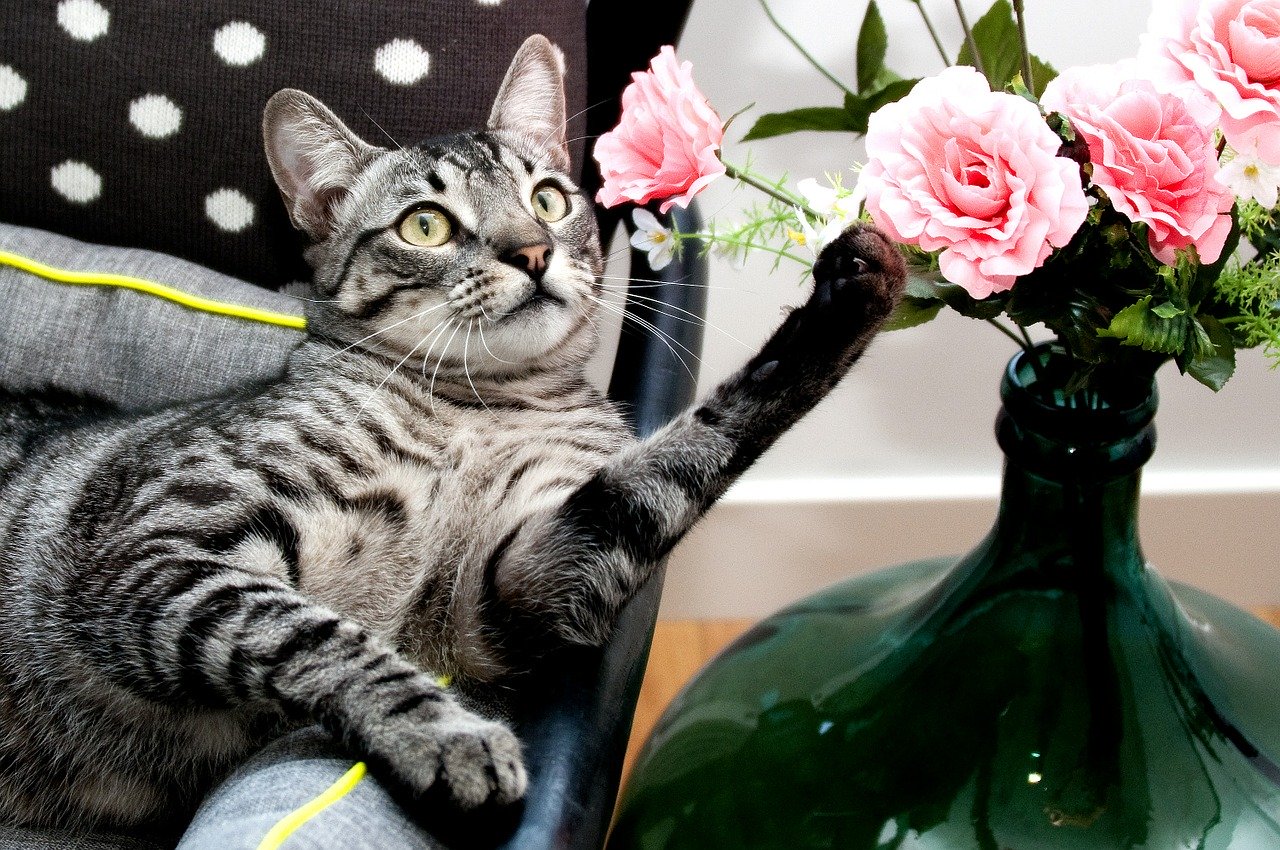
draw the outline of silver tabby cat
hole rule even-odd
[[[588,385],[582,371],[596,341],[594,318],[602,263],[592,208],[570,180],[561,79],[550,43],[535,35],[516,55],[485,128],[390,151],[362,142],[319,102],[296,90],[281,91],[266,106],[264,129],[269,161],[293,221],[311,237],[315,301],[308,306],[309,334],[279,381],[222,397],[131,416],[34,397],[0,396],[0,820],[8,823],[127,826],[190,807],[209,784],[287,723],[317,722],[369,760],[385,781],[419,795],[432,787],[463,807],[519,799],[527,786],[520,745],[507,726],[467,711],[436,676],[491,683],[526,665],[533,647],[603,642],[620,608],[681,536],[774,439],[826,394],[856,359],[898,299],[905,275],[898,251],[872,227],[853,227],[824,251],[816,267],[814,293],[739,372],[655,436],[637,443],[617,409]]]

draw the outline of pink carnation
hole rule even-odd
[[[1228,142],[1238,150],[1251,149],[1256,143],[1259,156],[1271,164],[1280,164],[1280,6],[1274,0],[1156,0],[1140,55],[1158,88],[1175,92],[1181,85],[1201,89],[1215,104],[1209,118],[1218,120]]]
[[[634,73],[622,96],[622,115],[617,127],[599,138],[593,153],[602,170],[603,184],[595,199],[607,208],[628,201],[641,205],[655,199],[664,200],[659,210],[665,213],[674,203],[685,208],[693,197],[726,170],[717,154],[723,139],[722,121],[693,82],[691,63],[677,63],[673,47],[663,46],[647,72]]]
[[[1176,95],[1158,92],[1151,82],[1133,77],[1135,66],[1125,64],[1071,68],[1049,84],[1041,101],[1045,107],[1068,115],[1076,131],[1089,146],[1093,183],[1105,193],[1112,207],[1132,221],[1148,224],[1151,251],[1162,263],[1174,263],[1176,250],[1194,245],[1202,262],[1211,263],[1218,259],[1231,226],[1229,213],[1234,201],[1231,190],[1215,179],[1218,170],[1216,150],[1209,130],[1196,120],[1186,102]]]
[[[878,226],[895,239],[932,251],[941,249],[939,260],[943,275],[978,299],[1011,288],[1019,277],[1042,265],[1054,248],[1067,244],[1085,220],[1088,208],[1076,162],[1057,156],[1062,141],[1046,124],[1035,105],[1016,95],[991,91],[986,79],[971,67],[956,66],[919,83],[908,96],[873,113],[865,140],[869,159],[861,174],[857,192],[865,193],[867,209]]]

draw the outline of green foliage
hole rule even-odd
[[[873,89],[878,77],[885,68],[884,61],[887,49],[887,33],[884,22],[875,0],[871,0],[859,31],[856,57],[857,79],[857,92],[862,93]]]
[[[1228,267],[1215,283],[1215,295],[1228,309],[1228,315],[1220,321],[1237,346],[1263,346],[1265,354],[1273,360],[1273,366],[1280,366],[1280,254],[1271,253],[1260,257],[1258,261],[1242,265],[1234,264]]]
[[[1187,365],[1186,372],[1198,381],[1216,392],[1222,388],[1233,374],[1236,366],[1235,345],[1230,331],[1213,316],[1201,315],[1199,320],[1213,346],[1213,353],[1206,353],[1194,359]]]
[[[973,40],[980,58],[982,67],[993,89],[998,90],[1005,88],[1019,76],[1021,69],[1021,42],[1012,7],[1008,0],[996,0],[987,12],[972,27]],[[1055,69],[1035,56],[1031,56],[1033,81],[1021,81],[1037,98],[1042,95],[1046,86],[1057,74]],[[966,42],[959,52],[956,64],[978,66],[973,53]]]
[[[744,142],[774,137],[802,131],[830,131],[862,134],[866,132],[870,115],[883,106],[900,99],[910,92],[918,79],[905,79],[885,66],[884,61],[887,48],[887,32],[875,0],[870,3],[859,30],[856,59],[856,92],[846,90],[842,106],[807,107],[780,113],[768,113],[761,116],[743,138]]]
[[[761,116],[743,138],[744,142],[804,131],[836,131],[862,133],[866,128],[865,120],[859,123],[858,118],[843,107],[808,107],[780,113],[768,113]]]

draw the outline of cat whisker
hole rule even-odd
[[[494,354],[488,345],[483,332],[483,322],[479,322],[477,326],[482,344],[489,356],[499,362],[513,365],[517,365],[519,361],[511,361],[501,358]],[[482,316],[484,311],[482,307]]]
[[[421,369],[422,380],[427,381],[426,369],[436,345],[453,324],[455,320],[451,319],[435,327],[425,338],[431,340],[423,355]],[[428,400],[432,414],[434,415],[434,397],[431,393],[431,387],[428,387]]]
[[[632,291],[661,289],[667,286],[674,286],[701,289],[708,291],[727,291],[735,293],[747,294],[757,297],[761,297],[761,291],[754,289],[746,289],[733,286],[722,286],[699,284],[672,282],[670,283],[636,284],[627,285],[611,284],[599,284],[599,288],[606,291],[626,293]],[[615,278],[619,280],[626,280],[626,278]]]
[[[591,110],[609,104],[612,99],[604,99],[597,102],[590,104],[565,118],[563,122],[556,128],[550,131],[540,140],[539,149],[546,149],[548,141],[550,140],[551,136],[566,129],[571,122]],[[569,143],[579,139],[573,139],[566,142]],[[545,159],[550,154],[544,154]],[[590,138],[590,136],[584,136],[583,138]]]
[[[433,371],[428,390],[428,396],[432,403],[432,411],[434,415],[434,386],[438,373],[443,362],[443,354],[448,350],[461,327],[461,323],[454,319],[450,319],[450,325],[454,325],[454,330],[445,344],[442,350],[442,355],[436,359],[436,365]]]
[[[418,348],[426,338],[413,346],[409,351],[388,373],[377,386],[370,393],[357,411],[355,419],[358,420],[367,406],[402,366],[411,358]]]
[[[403,150],[403,146],[378,122],[365,110],[361,107],[361,111],[369,121],[393,143],[398,149]]]
[[[757,350],[742,341],[732,334],[696,313],[667,303],[659,299],[648,296],[630,293],[627,298],[643,303],[654,312],[672,319],[694,325],[709,328],[718,332],[750,352]],[[666,310],[676,311],[674,313]]]
[[[371,339],[409,322],[423,317],[434,311],[448,305],[445,302],[417,313],[384,327],[349,345],[335,352],[320,362],[327,362]]]
[[[469,342],[472,330],[475,325],[475,320],[471,319],[468,324],[466,336],[464,338],[464,346],[463,359],[464,373],[473,392],[487,412],[489,410],[488,405],[480,395],[470,375],[468,362]]]
[[[619,306],[593,295],[588,297],[593,298],[601,307],[621,316],[624,322],[628,319],[651,333],[670,350],[692,378],[696,381],[698,377],[682,355],[676,349],[676,345],[685,352],[697,362],[700,368],[702,364],[701,358],[677,340],[652,323],[628,311],[623,307]]]
[[[340,299],[317,299],[290,293],[282,293],[288,297],[298,301],[316,304],[333,304],[340,303]]]
[[[669,281],[653,278],[643,278],[631,276],[601,274],[597,277],[604,280],[614,280],[636,282],[642,283],[678,285],[683,284],[692,276],[692,271],[677,279]],[[703,286],[700,284],[686,284],[694,286]]]

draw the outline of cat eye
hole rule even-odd
[[[531,199],[534,212],[541,219],[548,222],[554,222],[563,219],[569,211],[569,202],[567,197],[560,189],[553,185],[544,183],[535,190]]]
[[[401,237],[410,244],[422,247],[439,247],[447,243],[453,236],[453,227],[447,215],[439,209],[428,207],[411,210],[400,222],[398,230]]]

